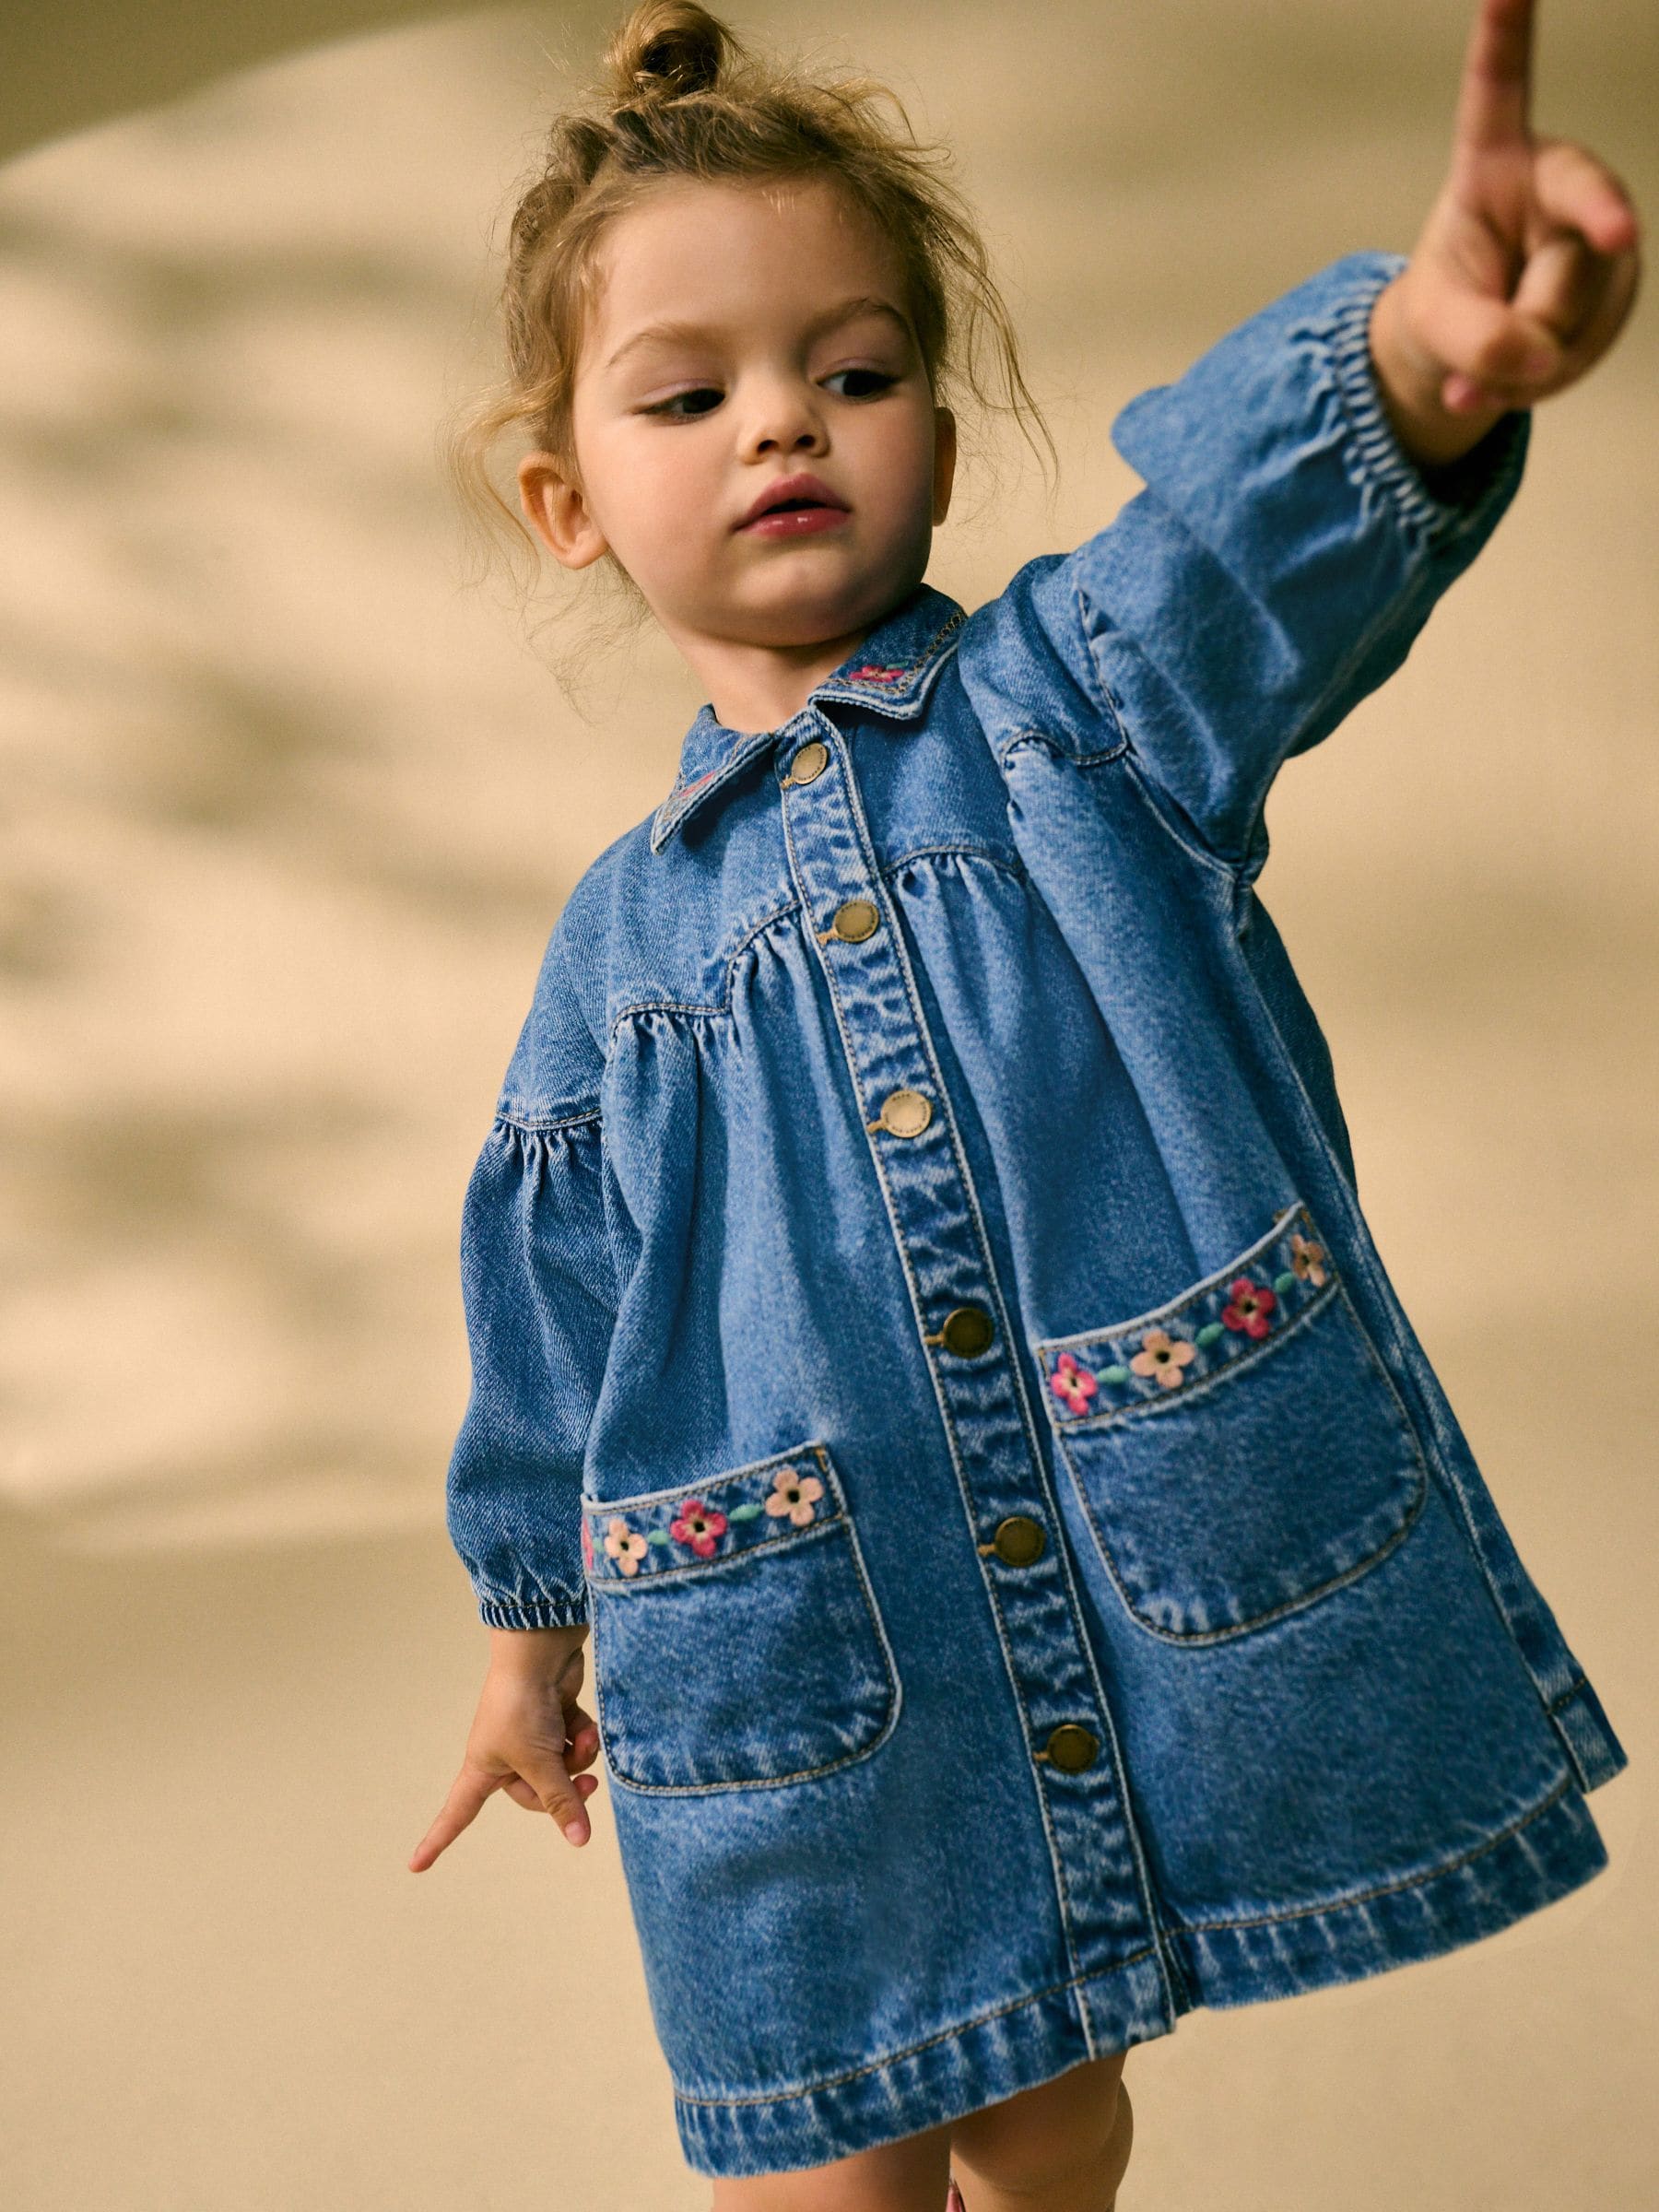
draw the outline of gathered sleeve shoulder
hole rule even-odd
[[[462,1220],[462,1279],[472,1374],[470,1396],[447,1474],[447,1516],[450,1537],[469,1574],[484,1622],[507,1629],[573,1625],[589,1618],[581,1542],[581,1492],[585,1445],[616,1322],[617,1288],[606,1224],[599,1083],[603,1054],[588,1026],[568,963],[568,934],[556,929],[497,1111],[468,1184]]]
[[[1518,488],[1530,433],[1530,412],[1509,412],[1462,461],[1430,475],[1419,469],[1389,424],[1370,356],[1369,320],[1377,295],[1406,265],[1401,254],[1362,251],[1343,256],[1228,333],[1172,383],[1141,392],[1113,419],[1112,443],[1145,482],[1108,526],[1068,555],[1039,557],[1012,580],[1005,634],[1043,641],[1053,683],[1087,698],[1095,726],[1126,748],[1204,847],[1249,877],[1266,858],[1264,803],[1280,763],[1319,742],[1401,665],[1437,600],[1477,556]]]

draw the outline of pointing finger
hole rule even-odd
[[[1478,12],[1466,47],[1453,131],[1460,152],[1481,155],[1526,140],[1529,125],[1534,0],[1478,0]]]
[[[491,1775],[471,1765],[464,1765],[441,1811],[407,1863],[412,1871],[424,1870],[472,1822],[486,1801],[506,1778],[500,1774]]]

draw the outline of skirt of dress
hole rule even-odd
[[[968,1501],[946,1438],[895,1469],[848,1432],[817,1436],[699,1485],[589,1505],[594,1689],[621,1853],[685,2157],[700,2173],[741,2176],[816,2165],[962,2115],[1106,2053],[1168,2032],[1193,2006],[1235,2006],[1378,1973],[1486,1936],[1585,1883],[1607,1860],[1583,1794],[1623,1766],[1624,1754],[1583,1678],[1547,1714],[1439,1479],[1406,1423],[1337,1517],[1292,1490],[1293,1522],[1275,1518],[1277,1594],[1235,1514],[1224,1554],[1204,1547],[1237,1470],[1210,1425],[1190,1539],[1157,1550],[1136,1504],[1137,1465],[1111,1423],[1070,1427],[1061,1408],[1052,1453],[974,1471]],[[1236,1452],[1267,1450],[1275,1393],[1295,1389],[1291,1335],[1237,1398]],[[1320,1332],[1351,1325],[1329,1291],[1295,1324],[1312,1358]],[[1181,1430],[1160,1411],[1143,1441],[1181,1456]],[[1300,1441],[1315,1460],[1342,1444],[1340,1427]]]

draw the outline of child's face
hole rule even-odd
[[[954,421],[932,399],[891,245],[872,221],[821,179],[753,185],[675,182],[616,221],[605,241],[598,308],[584,336],[572,409],[582,489],[561,484],[535,455],[520,468],[527,512],[566,566],[583,567],[610,547],[692,665],[706,665],[724,646],[808,647],[867,628],[924,575],[934,526],[945,519],[955,457]],[[740,527],[755,500],[784,477],[811,473],[846,505],[829,527],[782,534]],[[829,322],[826,312],[859,297],[879,303]],[[663,323],[688,326],[685,335],[641,335]]]

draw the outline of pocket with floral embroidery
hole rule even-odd
[[[583,1496],[582,1540],[591,1602],[594,1710],[610,1773],[624,1785],[646,1791],[692,1791],[773,1785],[821,1776],[870,1754],[892,1730],[900,1704],[897,1671],[837,1470],[824,1443],[813,1440],[699,1483],[606,1501]]]
[[[1267,1232],[1214,1274],[1131,1320],[1065,1336],[1032,1339],[1052,1424],[1103,1558],[1126,1606],[1144,1626],[1171,1638],[1212,1641],[1255,1628],[1351,1580],[1378,1562],[1404,1535],[1420,1510],[1429,1479],[1416,1434],[1305,1204],[1281,1211]]]

